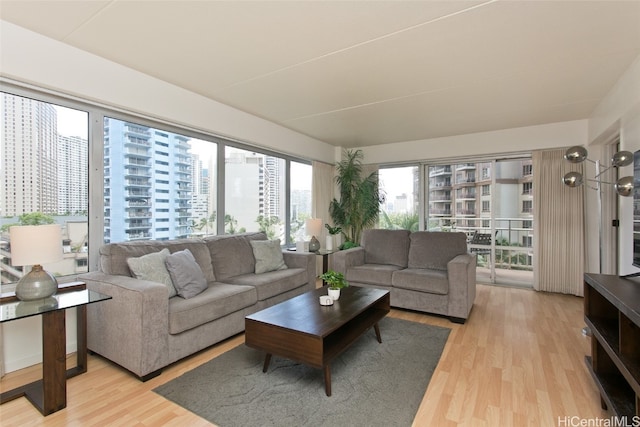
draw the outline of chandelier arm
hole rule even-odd
[[[606,181],[604,181],[596,179],[591,179],[587,178],[586,181],[590,181],[595,182],[599,184],[604,184],[615,185],[615,183]]]
[[[609,166],[607,167],[602,170],[597,174],[593,177],[596,178],[609,170],[613,168],[613,166]]]

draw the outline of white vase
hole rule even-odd
[[[327,235],[326,238],[325,249],[328,251],[332,251],[334,247],[334,236],[332,235]]]
[[[329,288],[328,291],[328,295],[335,301],[339,299],[340,295],[340,289],[335,289]]]

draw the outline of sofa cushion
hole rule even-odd
[[[289,268],[285,270],[278,270],[260,274],[256,274],[252,273],[227,279],[228,283],[240,285],[254,286],[256,288],[258,301],[262,301],[289,291],[304,285],[308,282],[307,270],[300,268]]]
[[[175,239],[177,240],[159,241],[152,240],[144,241],[134,241],[108,244],[101,247],[99,251],[100,257],[101,271],[107,274],[128,276],[133,277],[126,262],[127,258],[136,257],[160,251],[166,247],[171,253],[183,250],[188,248],[201,268],[208,282],[215,281],[209,250],[203,240],[199,239]]]
[[[408,268],[421,268],[441,270],[446,271],[448,262],[457,256],[467,252],[466,234],[459,232],[434,232],[423,231],[419,232],[413,232],[410,237],[410,244],[408,260]]]
[[[346,279],[350,282],[357,282],[390,287],[392,284],[392,277],[393,273],[401,269],[401,267],[387,264],[364,264],[362,265],[352,267],[347,270]]]
[[[170,276],[177,293],[181,297],[187,299],[194,297],[204,291],[207,287],[207,282],[202,272],[188,248],[184,250],[176,252],[166,257],[165,263]]]
[[[409,249],[409,238],[410,232],[407,230],[396,230],[371,229],[363,231],[361,245],[365,250],[365,264],[388,264],[403,267],[407,267],[407,257]]]
[[[255,260],[250,242],[250,240],[267,240],[265,233],[242,233],[244,234],[232,235],[212,236],[205,238],[205,242],[210,251],[212,267],[217,281],[223,281],[227,282],[228,278],[255,272]]]
[[[255,260],[255,273],[259,274],[272,271],[287,269],[287,266],[284,261],[279,238],[275,240],[250,240]]]
[[[170,254],[169,250],[165,248],[160,251],[150,253],[137,257],[127,258],[125,265],[128,265],[132,275],[137,279],[147,280],[163,284],[168,289],[168,298],[174,297],[177,293],[169,273],[165,265],[165,261]]]
[[[192,299],[175,298],[169,299],[169,333],[177,334],[222,317],[255,304],[257,300],[255,288],[247,286],[239,286],[216,282],[209,284],[207,289]]]
[[[418,269],[409,268],[397,271],[393,274],[392,283],[394,288],[398,288],[436,294],[444,295],[448,294],[449,288],[449,283],[446,271],[431,269]]]

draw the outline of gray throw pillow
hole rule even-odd
[[[252,247],[255,260],[255,273],[259,274],[272,271],[287,269],[287,267],[284,261],[280,244],[280,239],[274,240],[251,240],[250,243]]]
[[[133,276],[138,279],[147,280],[161,283],[167,287],[168,291],[168,297],[170,298],[178,294],[177,293],[165,264],[165,260],[170,254],[169,250],[166,248],[158,252],[151,253],[135,258],[127,258],[127,263]]]
[[[165,261],[166,267],[179,296],[186,299],[192,298],[207,289],[207,282],[203,272],[189,249],[183,249],[185,250],[176,252],[168,256]]]

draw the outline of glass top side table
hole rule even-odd
[[[57,294],[46,299],[26,302],[20,301],[12,295],[3,295],[0,299],[0,323],[7,322],[37,315],[42,315],[42,342],[43,356],[42,369],[43,373],[42,379],[13,389],[0,394],[0,404],[24,396],[45,416],[57,411],[66,407],[66,380],[87,371],[86,320],[86,305],[111,299],[111,297],[97,292],[85,289],[85,284],[81,282],[60,286]],[[66,309],[75,307],[77,311],[77,358],[76,367],[66,370],[66,334],[65,315]]]

